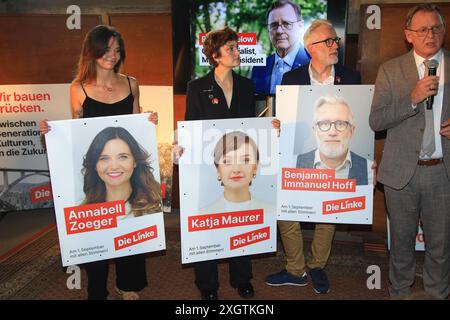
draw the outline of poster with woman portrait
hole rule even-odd
[[[335,85],[333,86],[278,86],[277,91],[277,118],[281,121],[279,170],[278,181],[277,206],[278,220],[330,223],[372,224],[374,179],[374,133],[369,126],[368,120],[373,93],[373,85]]]
[[[50,121],[51,131],[45,135],[60,246],[63,266],[72,265],[132,255],[165,249],[165,239],[158,157],[155,126],[149,122],[146,114],[130,115],[58,121]]]
[[[276,130],[272,129],[271,118],[247,118],[241,119],[178,122],[178,141],[184,151],[179,160],[180,194],[180,220],[182,263],[187,263],[271,252],[276,251],[276,182],[278,142]]]

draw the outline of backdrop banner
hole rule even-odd
[[[69,105],[69,84],[47,84],[37,85],[0,85],[0,92],[0,212],[53,207],[46,153],[39,131],[39,122],[43,119],[67,119],[71,117]]]

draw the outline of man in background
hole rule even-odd
[[[286,256],[287,263],[286,268],[277,273],[267,276],[265,280],[266,284],[272,286],[292,285],[297,286],[307,286],[307,266],[312,279],[314,291],[320,294],[324,294],[330,292],[330,286],[328,278],[324,270],[330,253],[335,229],[335,225],[326,223],[316,223],[312,245],[312,257],[306,264],[303,249],[303,239],[299,222],[293,221],[283,221],[279,220],[278,225]],[[337,65],[338,59],[339,39],[331,23],[325,20],[315,20],[304,34],[303,41],[308,52],[311,56],[311,62],[299,68],[288,72],[283,76],[281,85],[306,85],[361,84],[361,78],[358,72]]]
[[[251,77],[255,88],[255,92],[259,94],[270,94],[275,95],[276,85],[280,85],[284,73],[297,68],[308,63],[309,59],[308,55],[300,40],[303,23],[301,11],[298,5],[289,0],[282,0],[274,2],[267,12],[267,23],[270,40],[277,51],[266,59],[266,66],[253,66]]]

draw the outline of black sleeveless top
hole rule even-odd
[[[133,113],[133,106],[134,98],[132,94],[131,86],[129,77],[127,75],[127,78],[130,90],[130,94],[123,99],[117,102],[113,103],[104,103],[93,99],[88,96],[82,84],[80,84],[86,96],[82,106],[83,112],[83,118],[89,118],[96,117],[109,116],[131,114]]]

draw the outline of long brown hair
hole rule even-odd
[[[117,40],[120,52],[120,59],[114,67],[114,71],[116,74],[119,70],[121,65],[125,60],[125,49],[124,42],[121,35],[114,27],[103,25],[98,25],[89,31],[84,40],[78,63],[77,74],[74,81],[79,83],[88,82],[96,79],[96,60],[105,54],[108,46],[109,40],[113,37]]]
[[[96,170],[96,165],[101,154],[107,142],[113,139],[121,139],[128,145],[136,163],[131,179],[132,192],[128,201],[131,205],[134,216],[141,216],[145,214],[161,211],[161,186],[155,179],[153,175],[153,170],[148,161],[150,157],[147,153],[127,130],[121,127],[107,127],[97,134],[91,144],[83,160],[83,167],[82,172],[84,176],[84,183],[83,190],[86,197],[84,203],[88,204],[93,203],[100,203],[106,201],[106,188],[104,182],[100,179]]]

